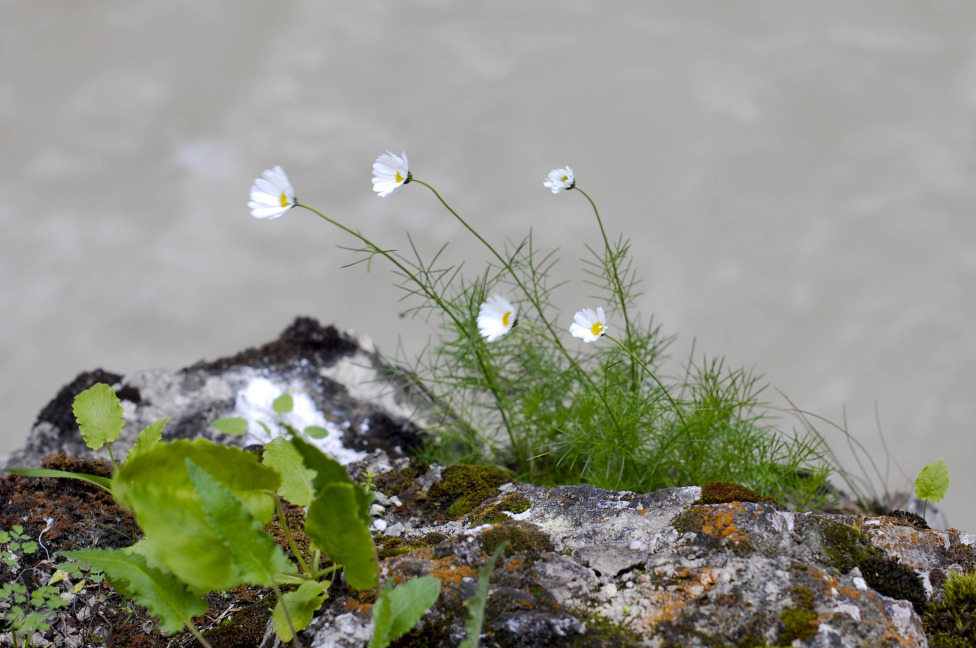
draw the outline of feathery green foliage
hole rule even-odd
[[[411,174],[402,182],[423,185],[488,251],[494,260],[474,276],[464,276],[461,265],[448,263],[444,246],[427,259],[409,235],[409,252],[402,254],[381,245],[313,208],[296,202],[361,241],[361,263],[380,255],[389,261],[408,302],[407,312],[432,320],[441,333],[415,358],[398,358],[398,376],[427,397],[425,415],[433,441],[426,449],[426,458],[443,464],[487,462],[510,471],[516,479],[543,485],[587,483],[606,488],[640,490],[724,480],[738,481],[777,499],[809,506],[819,504],[834,465],[822,436],[808,429],[779,431],[762,396],[765,386],[752,371],[727,367],[722,359],[690,360],[681,377],[665,375],[666,351],[670,341],[650,319],[645,323],[634,312],[640,284],[625,237],[610,238],[593,200],[574,183],[561,188],[583,194],[596,218],[602,245],[588,246],[584,262],[594,302],[605,306],[608,314],[592,344],[581,344],[566,334],[566,323],[554,305],[553,294],[559,286],[556,252],[545,250],[531,231],[520,242],[500,248],[489,242],[450,206],[432,186]],[[514,328],[503,326],[495,337],[479,330],[478,320],[491,295],[511,297]]]

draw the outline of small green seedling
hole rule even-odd
[[[97,450],[107,446],[114,473],[118,470],[111,445],[121,434],[124,422],[121,404],[118,398],[109,386],[101,382],[77,395],[73,403],[73,410],[83,438],[90,449]],[[90,474],[48,469],[7,468],[6,471],[25,476],[47,478],[71,478],[88,482],[112,493],[111,479]],[[126,456],[128,460],[146,451],[161,440],[163,427],[170,419],[164,418],[153,423],[139,433],[137,441]]]
[[[248,431],[249,421],[242,417],[223,417],[213,422],[212,426],[222,433],[236,435],[245,435]],[[283,416],[291,412],[294,407],[294,399],[292,395],[286,392],[277,397],[272,403],[272,409],[278,416]],[[303,431],[304,435],[313,439],[322,439],[329,435],[328,429],[318,426],[306,426]],[[276,436],[268,425],[259,420],[255,422],[263,428],[269,441],[273,440]],[[295,435],[296,431],[290,426],[278,421],[279,426],[288,434]]]
[[[919,473],[915,481],[915,495],[925,502],[922,514],[924,518],[928,503],[936,503],[942,500],[946,494],[949,486],[949,479],[947,466],[943,458],[939,458],[934,462],[924,467]]]

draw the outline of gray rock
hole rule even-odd
[[[377,473],[378,503],[373,510],[383,577],[404,580],[429,573],[442,581],[442,594],[401,646],[423,639],[430,646],[456,646],[465,637],[466,601],[474,594],[478,570],[503,540],[510,543],[493,571],[481,646],[643,646],[788,645],[810,647],[928,646],[917,605],[939,597],[947,573],[976,568],[976,537],[959,531],[918,528],[902,518],[789,510],[773,503],[730,502],[702,505],[698,486],[639,493],[606,491],[590,486],[539,487],[529,484],[507,484],[467,515],[452,520],[428,495],[447,470],[437,466],[423,467],[411,481],[392,478],[413,465],[408,452],[422,439],[409,398],[390,377],[388,366],[351,336],[308,320],[297,320],[277,342],[226,359],[174,371],[147,371],[125,376],[96,372],[81,375],[42,412],[26,447],[8,458],[8,465],[34,466],[52,452],[91,457],[72,421],[69,404],[75,393],[100,380],[109,382],[125,400],[126,430],[115,446],[121,457],[143,427],[162,417],[172,417],[163,435],[168,439],[204,436],[237,446],[265,440],[258,425],[248,437],[223,435],[210,426],[219,417],[243,415],[275,425],[268,401],[283,390],[296,395],[296,425],[315,424],[330,429],[327,450],[341,457],[352,474]],[[371,597],[353,591],[338,580],[326,604],[302,635],[304,645],[316,648],[360,648],[369,644]],[[269,626],[261,647],[280,646]],[[65,636],[58,645],[77,645]]]

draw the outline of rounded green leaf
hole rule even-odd
[[[116,440],[122,431],[124,422],[122,409],[118,398],[111,387],[103,383],[97,383],[90,388],[78,394],[74,400],[72,408],[82,435],[88,447],[93,450],[98,450],[106,443],[110,443]]]
[[[293,398],[288,392],[282,394],[273,401],[272,406],[275,412],[279,414],[285,414],[292,411],[294,403]]]
[[[936,503],[942,500],[947,492],[949,485],[949,479],[947,466],[943,458],[939,458],[934,462],[924,467],[918,475],[915,481],[915,493],[921,499],[929,503]]]
[[[248,430],[248,423],[247,419],[239,417],[226,417],[218,419],[211,424],[214,428],[221,432],[226,434],[241,435],[246,434]]]
[[[277,491],[282,480],[275,470],[259,463],[256,456],[236,448],[219,445],[203,439],[191,441],[158,442],[146,451],[138,454],[119,469],[112,481],[113,493],[118,501],[131,509],[144,533],[144,540],[155,559],[198,592],[226,589],[241,582],[232,551],[212,527],[188,472],[186,460],[189,459],[235,495],[246,511],[263,525],[271,520],[275,504],[265,491]]]

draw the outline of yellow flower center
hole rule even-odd
[[[599,336],[603,334],[604,328],[604,324],[600,322],[594,322],[591,328],[591,333],[595,336]]]
[[[569,177],[567,176],[563,176],[561,181],[564,183],[568,182],[569,181]]]
[[[400,173],[400,169],[397,169],[397,171],[395,177],[397,183],[402,183],[405,179]]]
[[[282,207],[287,207],[291,204],[290,203],[285,193],[283,191],[280,197],[281,208]]]
[[[512,312],[510,311],[506,311],[502,317],[502,324],[507,327],[509,324],[510,318],[512,314]]]

